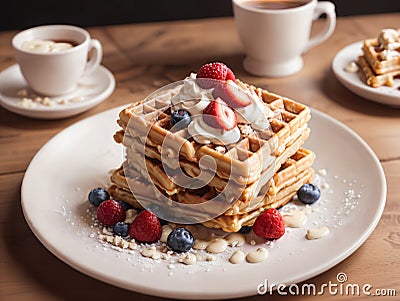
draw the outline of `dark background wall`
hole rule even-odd
[[[232,15],[231,0],[158,0],[152,1],[140,0],[70,0],[66,1],[44,0],[31,1],[23,0],[8,0],[6,6],[2,3],[0,22],[0,30],[21,29],[38,25],[59,23],[74,24],[80,26],[90,26],[159,21],[226,16]],[[336,4],[336,11],[339,16],[392,12],[400,12],[400,0],[330,0]]]

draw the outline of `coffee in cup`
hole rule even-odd
[[[303,60],[301,56],[304,52],[326,40],[334,31],[336,20],[335,8],[333,3],[325,1],[309,0],[233,0],[233,4],[234,16],[240,39],[243,45],[246,56],[243,63],[245,68],[249,73],[260,76],[278,77],[285,76],[298,72],[303,66]],[[313,21],[319,18],[322,14],[326,14],[325,27],[321,32],[310,38],[311,26]]]
[[[12,43],[21,72],[30,87],[36,92],[43,95],[52,96],[62,95],[71,91],[75,88],[82,77],[87,76],[99,66],[102,58],[102,47],[99,41],[91,38],[88,32],[82,28],[68,25],[49,25],[28,29],[19,33],[13,38]],[[91,54],[88,60],[89,53]]]

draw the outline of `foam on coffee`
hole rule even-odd
[[[27,41],[23,43],[21,48],[26,51],[40,53],[50,53],[66,51],[66,50],[70,49],[75,46],[73,42],[67,41],[58,41],[46,40],[34,39],[36,40]]]

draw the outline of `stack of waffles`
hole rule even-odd
[[[220,202],[228,204],[223,212],[211,219],[200,222],[205,226],[211,228],[219,228],[227,232],[238,232],[242,226],[251,225],[265,208],[278,208],[290,201],[302,185],[311,181],[314,174],[312,167],[315,157],[314,153],[302,147],[310,133],[308,122],[310,118],[310,111],[308,107],[295,101],[237,81],[238,84],[246,86],[248,90],[255,94],[263,107],[272,114],[265,115],[270,125],[265,131],[254,130],[247,124],[237,124],[240,131],[240,141],[225,146],[199,143],[190,136],[187,128],[173,130],[171,123],[171,99],[180,89],[175,88],[129,106],[120,112],[118,123],[122,129],[114,135],[114,140],[126,147],[126,161],[112,173],[109,193],[116,199],[122,200],[137,208],[142,208],[142,200],[154,195],[154,189],[170,201],[169,207],[175,203],[184,204],[206,204],[210,200],[222,195]],[[197,179],[201,172],[207,168],[207,160],[199,161],[208,157],[214,160],[216,169],[210,180],[200,188],[191,188],[179,185],[169,176],[169,169],[180,168],[187,177]],[[168,160],[168,156],[173,156],[175,151],[177,160]],[[171,145],[180,146],[175,148]]]
[[[387,86],[394,86],[394,78],[400,76],[400,29],[396,30],[392,29],[383,29],[377,39],[368,39],[364,41],[362,50],[363,54],[358,58],[358,62],[362,69],[366,79],[367,84],[375,88],[386,85]]]

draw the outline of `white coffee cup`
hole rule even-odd
[[[277,77],[285,76],[293,74],[299,71],[303,66],[303,60],[301,56],[304,52],[326,40],[333,33],[336,23],[335,7],[333,3],[324,1],[320,2],[316,0],[288,0],[279,2],[294,3],[298,3],[298,6],[292,8],[272,9],[258,8],[253,2],[273,2],[277,5],[278,0],[251,1],[253,0],[233,0],[233,6],[234,16],[239,35],[245,51],[244,67],[249,73],[260,76]],[[326,15],[325,26],[321,32],[310,38],[310,34],[312,22],[320,17],[324,12]]]
[[[102,47],[99,41],[91,38],[88,32],[82,28],[68,25],[48,25],[31,28],[23,31],[14,36],[12,43],[14,49],[17,62],[24,77],[31,88],[37,93],[50,96],[62,95],[71,91],[75,88],[82,77],[87,76],[99,66],[102,59]],[[24,43],[31,42],[35,40],[43,41],[44,40],[70,42],[73,47],[55,52],[38,51],[37,53],[25,48]]]

